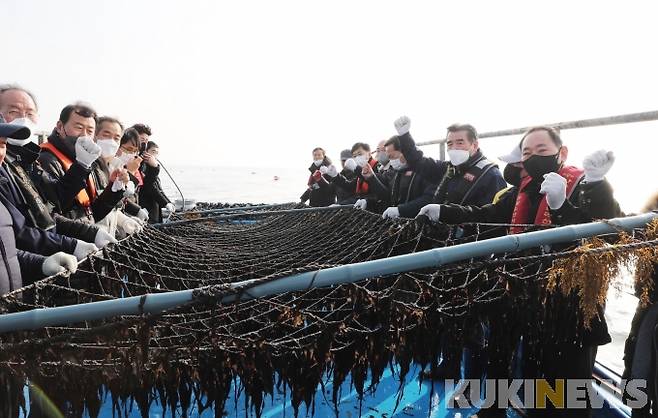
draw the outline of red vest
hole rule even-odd
[[[369,189],[368,184],[365,180],[363,182],[361,178],[357,178],[356,191],[356,195],[359,196],[363,196],[367,195]],[[373,158],[371,158],[368,162],[368,163],[374,171],[375,168],[378,162]]]
[[[528,185],[533,179],[529,176],[523,179],[520,186],[511,220],[511,224],[530,224],[530,200],[526,193],[523,192]],[[567,189],[566,194],[568,199],[584,175],[584,171],[579,168],[571,166],[564,166],[559,170],[558,174],[567,180]],[[547,201],[546,196],[542,196],[541,200],[533,223],[537,225],[551,225],[551,220],[550,213]],[[520,226],[513,226],[510,231],[513,234],[524,232],[524,227]]]

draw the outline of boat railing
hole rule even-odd
[[[658,110],[643,112],[578,120],[542,124],[545,126],[550,126],[559,130],[575,129],[615,125],[653,121],[658,121]],[[486,132],[478,134],[478,139],[504,137],[523,134],[531,127],[525,127],[499,130]],[[440,156],[441,160],[446,160],[446,138],[442,139],[432,140],[417,143],[418,146],[436,145],[440,145]]]

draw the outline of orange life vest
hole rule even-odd
[[[512,224],[529,224],[530,199],[527,194],[523,192],[532,179],[529,175],[522,180],[517,197],[511,221]],[[564,166],[559,170],[558,174],[567,180],[567,191],[566,195],[568,200],[584,174],[584,170],[571,166]],[[534,224],[539,225],[551,225],[551,220],[550,213],[547,201],[546,196],[543,196],[540,203],[534,220]],[[513,234],[524,232],[524,227],[520,226],[513,226],[510,231]]]
[[[92,201],[97,197],[97,192],[95,184],[90,174],[86,182],[86,187],[81,190],[76,197],[79,204],[85,208],[90,208]],[[50,151],[57,158],[64,168],[64,171],[68,171],[73,163],[70,158],[49,142],[40,144],[41,148]]]

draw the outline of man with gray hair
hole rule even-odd
[[[72,171],[59,180],[43,175],[43,171],[37,163],[41,148],[32,141],[30,136],[24,139],[8,138],[7,143],[6,158],[1,171],[7,181],[17,193],[9,194],[18,200],[13,203],[21,212],[25,218],[28,225],[46,230],[54,230],[59,234],[93,243],[100,248],[116,240],[104,231],[90,224],[72,220],[58,215],[52,216],[52,205],[48,203],[47,194],[49,189],[53,195],[58,187],[58,182],[66,184],[80,181],[75,179],[76,172]],[[38,105],[33,94],[21,86],[5,84],[0,86],[0,115],[12,124],[26,127],[30,129],[32,138],[39,120]]]

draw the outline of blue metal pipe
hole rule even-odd
[[[423,268],[435,267],[472,258],[484,257],[500,253],[517,251],[552,244],[571,242],[579,239],[616,232],[620,229],[627,230],[643,227],[652,220],[658,217],[658,213],[653,212],[624,218],[617,218],[602,222],[573,225],[473,242],[414,253],[336,267],[299,274],[256,285],[257,279],[235,283],[231,286],[235,288],[254,285],[240,294],[241,300],[264,297],[291,291],[298,291],[360,281],[371,277],[391,275]],[[175,308],[193,299],[192,290],[167,292],[113,300],[60,307],[35,309],[31,311],[0,315],[0,333],[94,320],[123,315],[136,315],[144,313],[156,313]],[[237,295],[230,295],[221,299],[219,303],[229,303],[236,300]]]

